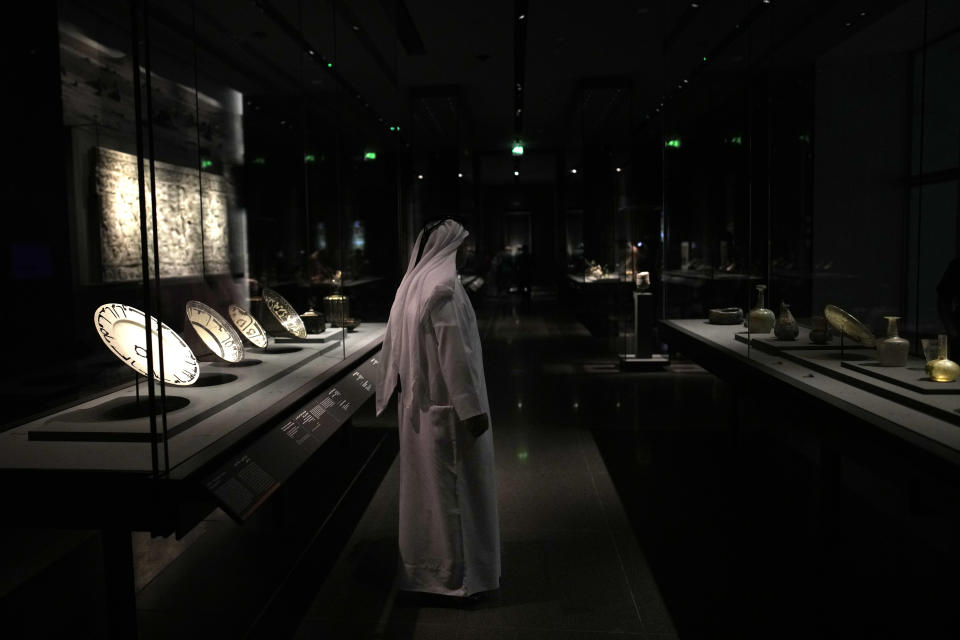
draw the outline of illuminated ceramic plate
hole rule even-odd
[[[99,307],[94,314],[95,327],[104,343],[115,355],[141,375],[147,376],[146,326],[147,322],[145,314],[138,309],[119,303],[108,303]],[[154,359],[154,377],[159,380],[159,368],[160,339],[162,335],[164,370],[164,380],[167,384],[186,386],[193,384],[199,378],[199,367],[193,352],[178,334],[166,325],[151,317],[150,321]]]
[[[263,328],[251,314],[237,305],[229,305],[228,312],[231,320],[243,336],[247,338],[251,343],[260,348],[265,348],[268,342],[267,335]]]
[[[826,305],[824,314],[828,322],[836,329],[855,341],[860,343],[868,347],[874,347],[876,342],[876,338],[869,329],[853,316],[838,307],[834,305]]]
[[[283,327],[283,328],[296,337],[301,338],[306,338],[307,334],[306,329],[299,315],[287,300],[271,289],[267,288],[262,288],[262,295],[264,302],[268,309]]]
[[[186,303],[186,315],[197,334],[210,350],[219,357],[229,362],[238,362],[243,359],[242,339],[230,323],[216,311],[202,302],[191,300]]]

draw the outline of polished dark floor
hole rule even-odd
[[[378,638],[675,638],[676,631],[590,431],[596,420],[609,420],[619,412],[626,428],[634,402],[621,392],[615,360],[574,318],[563,314],[555,300],[539,299],[527,305],[508,299],[481,308],[480,320],[494,428],[503,554],[502,588],[483,603],[462,608],[398,599],[395,587],[397,516],[397,468],[392,468],[298,630],[297,637]]]

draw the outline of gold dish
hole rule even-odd
[[[876,338],[868,328],[856,318],[835,305],[827,304],[824,310],[824,315],[831,326],[844,334],[851,339],[868,347],[874,347],[876,343]]]

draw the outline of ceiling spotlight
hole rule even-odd
[[[848,21],[847,21],[844,23],[845,27],[849,27],[852,26],[852,22]]]
[[[519,172],[520,171],[516,170],[515,169],[513,173],[515,177],[518,176],[519,176]]]
[[[575,168],[573,169],[571,169],[571,174],[577,174],[577,169]]]
[[[867,12],[865,11],[861,11],[859,14],[860,17],[865,17],[867,16]]]
[[[360,29],[358,25],[352,25],[352,29],[356,32],[358,32]]]
[[[621,167],[616,167],[616,171],[617,173],[621,173],[622,171]]]
[[[418,176],[417,176],[419,180],[423,180],[424,178],[423,174],[418,174]]]
[[[458,173],[458,178],[463,178],[463,176],[462,172],[460,173]]]
[[[316,54],[314,50],[310,49],[308,52],[310,56],[315,56]]]
[[[697,2],[691,2],[690,5],[691,8],[695,9],[699,8],[699,3]]]
[[[525,14],[520,14],[517,19],[521,21],[525,19]]]

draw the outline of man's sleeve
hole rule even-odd
[[[438,355],[443,379],[451,398],[451,402],[460,421],[485,413],[481,405],[479,392],[480,386],[471,362],[476,356],[466,343],[463,324],[458,317],[452,295],[444,295],[434,301],[429,316],[438,344]]]

